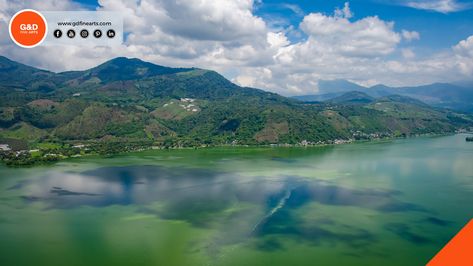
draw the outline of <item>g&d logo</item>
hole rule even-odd
[[[43,42],[46,37],[47,33],[47,24],[46,20],[42,14],[37,11],[30,9],[25,9],[18,12],[14,15],[10,21],[9,27],[9,31],[11,39],[18,45],[25,48],[32,48],[37,46]]]

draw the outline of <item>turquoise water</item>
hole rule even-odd
[[[106,158],[87,157],[64,161],[54,165],[29,168],[7,168],[0,165],[0,265],[424,265],[473,215],[473,143],[465,143],[465,135],[444,136],[310,148],[228,148],[193,150],[149,151]]]

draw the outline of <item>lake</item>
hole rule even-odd
[[[465,141],[466,134],[453,136],[416,138],[309,148],[221,148],[190,150],[154,150],[115,156],[110,158],[86,157],[64,161],[54,165],[25,168],[0,167],[0,265],[239,265],[423,265],[473,217],[473,144]]]

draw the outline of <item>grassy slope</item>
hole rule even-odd
[[[198,69],[174,69],[157,66],[134,59],[130,60],[122,58],[113,60],[87,71],[55,74],[20,65],[0,59],[0,67],[4,71],[0,75],[0,137],[15,138],[35,142],[76,141],[107,139],[118,139],[125,140],[152,139],[156,141],[174,140],[191,145],[202,143],[222,144],[236,140],[241,144],[276,143],[296,143],[303,140],[316,141],[352,137],[353,132],[360,131],[367,133],[406,133],[449,132],[457,128],[471,125],[471,118],[442,110],[436,110],[417,102],[410,102],[405,98],[388,98],[373,102],[357,101],[357,105],[342,103],[304,104],[269,92],[236,86],[215,72]],[[30,75],[28,79],[8,79],[18,75]],[[194,102],[183,102],[180,98],[193,98]]]

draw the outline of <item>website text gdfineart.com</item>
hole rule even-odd
[[[112,22],[106,21],[99,22],[95,21],[92,22],[88,21],[76,21],[74,22],[58,22],[57,24],[59,27],[64,26],[70,26],[74,27],[83,26],[112,26]]]

